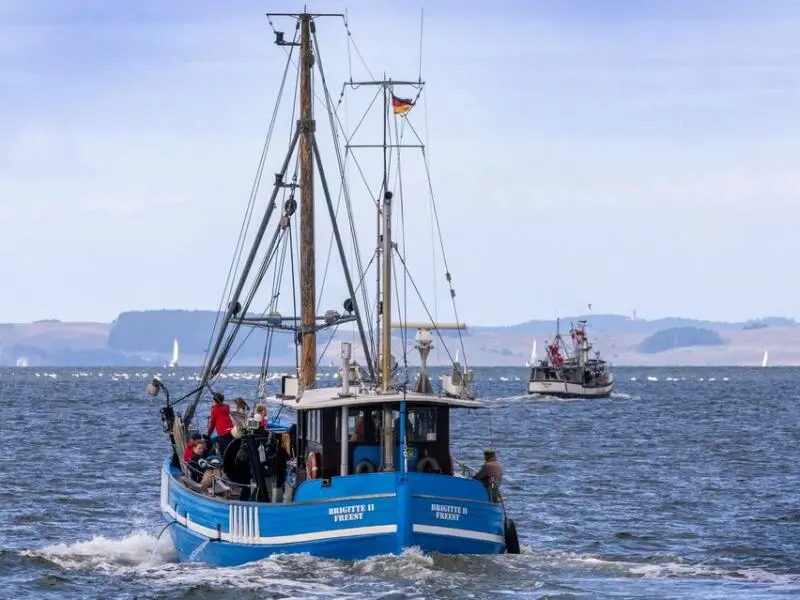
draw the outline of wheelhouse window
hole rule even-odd
[[[366,420],[366,411],[363,409],[355,409],[351,408],[348,412],[348,441],[361,443],[365,442]],[[335,422],[336,424],[336,433],[335,438],[336,442],[341,442],[341,410],[337,410]]]
[[[408,442],[437,442],[437,423],[438,409],[434,408],[408,408],[406,412],[406,436]],[[399,437],[399,411],[393,410],[393,419],[395,430],[394,434],[396,439]]]
[[[348,437],[351,442],[365,442],[366,412],[363,410],[356,410],[354,411],[350,411],[348,417]]]
[[[321,418],[319,410],[307,411],[306,420],[306,439],[312,442],[321,443]]]
[[[408,410],[409,423],[408,426],[408,439],[412,442],[437,442],[437,420],[438,412],[436,408],[412,408]]]

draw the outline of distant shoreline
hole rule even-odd
[[[212,311],[156,310],[125,312],[111,323],[46,320],[25,324],[0,324],[0,366],[13,367],[19,362],[33,367],[83,367],[165,369],[175,338],[180,342],[180,364],[199,367],[203,362],[217,314]],[[739,323],[672,318],[648,320],[619,315],[580,315],[561,318],[561,331],[566,334],[572,321],[588,319],[588,333],[596,351],[614,367],[633,367],[760,366],[764,352],[768,349],[770,365],[800,366],[800,327],[793,319],[770,317]],[[537,340],[538,358],[542,358],[546,340],[551,340],[557,326],[553,320],[534,320],[514,325],[495,327],[468,327],[460,337],[445,331],[441,340],[436,337],[429,361],[432,367],[446,364],[448,353],[441,347],[444,342],[452,354],[463,341],[462,362],[485,367],[522,367],[529,359],[533,341]],[[640,352],[642,341],[657,333],[674,328],[711,330],[724,341],[714,346],[687,346],[648,353]],[[338,341],[354,341],[353,333],[344,331],[330,339],[330,333],[321,331],[318,337],[319,360],[324,364],[338,364]],[[263,332],[258,331],[249,339],[232,364],[243,368],[258,368],[263,346]],[[294,350],[289,335],[276,334],[272,360],[287,363],[293,360]],[[393,344],[398,361],[404,341],[409,351],[409,364],[418,364],[417,352],[413,350],[412,331],[403,337],[400,330],[393,330]],[[355,343],[355,359],[364,363]]]

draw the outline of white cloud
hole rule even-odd
[[[653,314],[683,300],[685,284],[646,275],[644,291],[638,278],[618,277],[612,266],[648,273],[723,244],[747,270],[736,282],[763,276],[772,266],[750,266],[748,246],[737,250],[725,230],[757,236],[766,219],[781,221],[797,213],[798,100],[800,51],[794,20],[602,23],[538,20],[531,11],[514,20],[426,19],[423,75],[430,83],[423,102],[410,117],[421,132],[428,121],[435,191],[461,310],[470,323],[514,321],[553,311],[550,301],[581,306],[594,294],[611,310],[628,310],[633,300]],[[73,70],[64,71],[47,25],[18,27],[0,36],[0,77],[24,76],[28,83],[9,89],[9,109],[0,116],[0,214],[6,224],[0,243],[7,250],[26,243],[26,265],[106,271],[111,292],[98,285],[94,301],[109,314],[136,306],[215,306],[220,289],[211,275],[198,282],[196,270],[153,272],[154,287],[143,295],[137,279],[125,274],[128,262],[143,270],[158,265],[166,253],[224,278],[274,99],[285,54],[271,45],[271,33],[260,8],[246,17],[127,23],[123,17],[111,22],[67,24],[60,40],[75,40]],[[350,14],[356,43],[373,71],[414,78],[417,74],[418,12],[396,15]],[[726,302],[723,291],[743,310],[758,303],[757,295],[714,273],[690,283],[703,291],[692,298],[699,312]],[[426,231],[414,258],[424,264],[429,242],[425,178],[405,160],[408,219]],[[326,68],[335,94],[349,71],[340,24],[320,27]],[[601,263],[580,282],[554,268],[543,247],[565,246],[565,261],[574,266],[597,256]],[[79,287],[61,296],[62,318],[88,318]],[[274,143],[263,189],[267,189],[285,148],[281,132]],[[19,320],[43,315],[12,314],[25,308],[0,301],[0,310]],[[565,225],[574,221],[586,235],[565,239]],[[363,219],[364,238],[374,238],[372,212]],[[36,295],[36,284],[19,275],[16,282]],[[417,276],[422,283],[433,278],[426,265]],[[363,70],[352,55],[356,76]],[[328,127],[319,111],[319,128]],[[91,240],[104,249],[91,251]]]

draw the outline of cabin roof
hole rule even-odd
[[[436,404],[453,407],[468,408],[489,408],[485,403],[475,400],[432,395],[398,391],[394,390],[386,393],[379,393],[374,391],[360,392],[354,387],[351,391],[351,395],[344,397],[340,396],[341,388],[337,387],[328,387],[303,391],[299,400],[294,398],[278,398],[277,401],[284,406],[296,410],[310,410],[334,407],[351,406],[397,402]]]

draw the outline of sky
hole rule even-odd
[[[778,315],[800,318],[800,290],[793,263],[800,250],[800,115],[800,4],[790,1],[494,1],[489,11],[484,2],[355,2],[309,1],[310,11],[346,12],[353,40],[371,73],[426,81],[424,94],[407,118],[426,140],[433,188],[460,319],[474,325],[501,325],[584,312],[590,302],[594,312],[736,320]],[[218,307],[287,55],[274,45],[265,13],[300,9],[294,2],[140,0],[134,3],[80,0],[4,0],[0,5],[0,187],[0,323],[44,319],[111,321],[122,311],[167,308],[210,309]],[[425,170],[404,171],[410,228],[404,245],[419,265],[418,282],[442,281],[443,267],[433,270]],[[347,77],[368,77],[339,19],[319,22],[325,70],[335,94]],[[267,173],[273,173],[286,150],[284,130],[270,151]],[[360,231],[374,237],[374,212],[362,201]],[[345,119],[352,126],[359,100],[353,100]],[[365,159],[372,178],[380,176],[378,163]],[[423,7],[422,56],[420,73],[420,12]],[[439,291],[435,303],[446,307],[446,295]],[[289,22],[275,24],[292,35]]]

